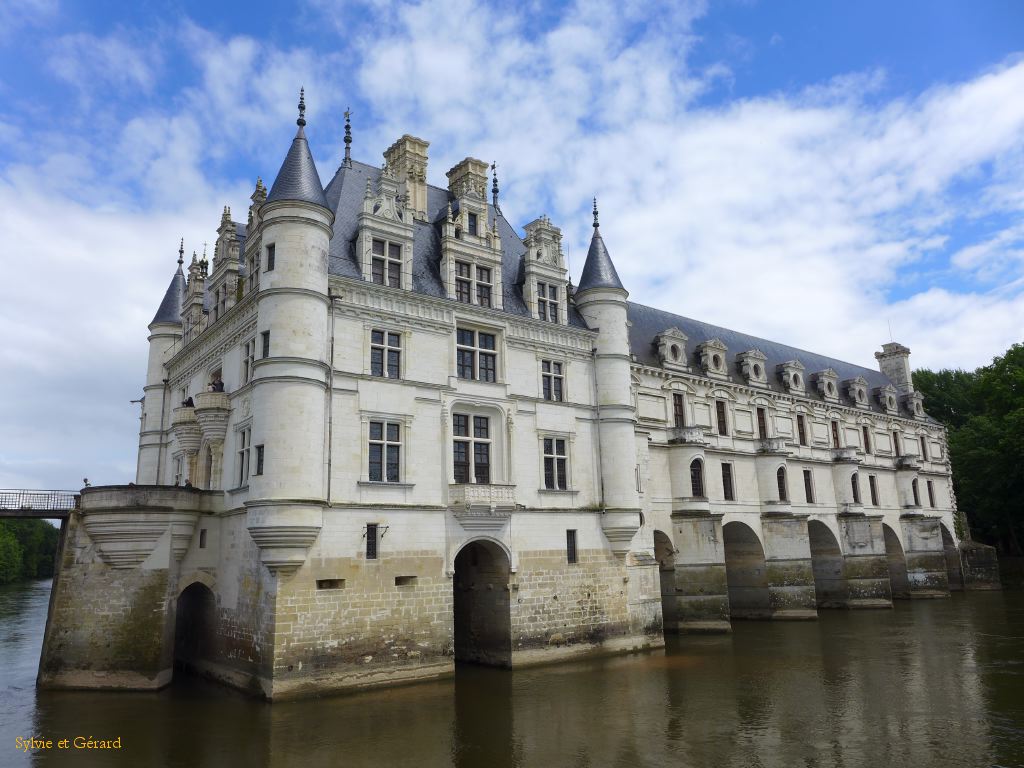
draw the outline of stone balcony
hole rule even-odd
[[[194,455],[198,451],[202,437],[202,432],[194,407],[180,406],[173,409],[171,416],[171,430],[181,450],[190,455]]]
[[[831,449],[832,460],[838,463],[860,463],[861,461],[856,449],[851,447],[835,448]]]
[[[203,438],[216,443],[223,443],[226,435],[230,411],[230,402],[229,395],[224,392],[205,392],[195,395],[194,400],[195,406],[194,410]]]
[[[758,443],[757,452],[762,454],[779,455],[787,455],[790,453],[788,449],[786,441],[784,438],[775,437],[771,438],[760,439]]]
[[[787,516],[792,515],[792,507],[790,501],[770,500],[766,500],[762,502],[762,516]]]
[[[839,505],[839,515],[851,515],[864,516],[864,507],[862,503],[852,502],[841,502]]]
[[[919,470],[921,466],[920,457],[915,454],[910,454],[906,455],[895,457],[895,465],[897,469],[906,470]]]
[[[673,498],[671,514],[688,517],[698,515],[710,515],[710,503],[708,497],[679,497]]]
[[[704,430],[700,427],[691,426],[689,427],[674,427],[669,430],[668,441],[671,444],[706,445],[707,441]]]
[[[503,527],[509,520],[516,506],[514,485],[487,484],[449,484],[449,505],[456,519],[466,530],[495,531]]]

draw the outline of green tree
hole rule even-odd
[[[991,364],[972,372],[943,370],[936,372],[921,370],[914,372],[914,386],[925,395],[927,411],[946,425],[949,433],[949,448],[959,509],[965,513],[973,533],[978,539],[996,546],[1005,553],[1022,555],[1024,538],[1024,345],[1016,344]]]
[[[20,548],[16,539],[12,533],[0,524],[0,584],[5,584],[21,579],[22,565]]]

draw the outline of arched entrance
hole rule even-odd
[[[896,599],[906,599],[910,597],[910,589],[906,561],[903,549],[896,534],[887,524],[883,524],[883,528],[892,597]]]
[[[849,592],[844,569],[844,559],[837,539],[828,526],[818,520],[809,520],[808,525],[808,532],[816,596],[816,603],[819,608],[843,608],[848,606]]]
[[[455,661],[503,667],[511,666],[510,561],[503,549],[493,542],[478,540],[466,544],[456,556],[453,581],[454,629]]]
[[[663,626],[667,632],[676,631],[678,618],[676,608],[675,568],[674,559],[675,549],[669,537],[660,530],[654,530],[654,554],[659,566],[660,588],[663,617]]]
[[[182,591],[177,600],[175,623],[174,661],[177,668],[199,672],[203,672],[203,664],[213,660],[217,634],[216,599],[212,591],[205,585],[195,581]]]
[[[756,533],[746,524],[738,522],[729,522],[723,528],[726,572],[731,618],[763,619],[771,616],[766,565],[764,551]]]
[[[961,563],[960,552],[953,537],[950,532],[944,524],[940,522],[949,588],[950,591],[963,591],[962,561]]]

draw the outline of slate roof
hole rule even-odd
[[[304,127],[300,125],[287,155],[268,194],[267,202],[280,201],[301,201],[328,207],[318,172],[312,158],[305,134]]]
[[[595,224],[592,238],[578,288],[579,291],[595,288],[611,288],[624,289],[597,225]]]
[[[878,370],[864,367],[692,319],[632,302],[628,302],[627,317],[630,323],[629,337],[632,354],[638,363],[661,368],[655,344],[655,336],[671,328],[678,328],[688,337],[687,348],[691,372],[701,373],[696,347],[700,343],[714,339],[720,339],[728,349],[726,356],[733,382],[742,382],[736,363],[736,355],[755,348],[766,355],[765,367],[768,377],[768,388],[776,392],[786,392],[776,371],[778,364],[797,359],[805,368],[805,396],[813,400],[823,400],[810,378],[812,374],[831,368],[836,371],[840,385],[845,380],[860,376],[867,380],[870,408],[878,412],[885,412],[873,397],[872,389],[892,383],[889,378]],[[855,404],[842,390],[839,402],[847,406]]]
[[[163,323],[181,324],[181,313],[184,301],[186,282],[181,265],[179,264],[154,317],[150,324]]]

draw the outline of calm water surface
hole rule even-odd
[[[892,611],[823,612],[818,623],[737,623],[731,636],[673,638],[666,651],[515,672],[461,668],[455,679],[378,692],[267,705],[195,679],[185,680],[158,694],[35,692],[34,679],[47,607],[49,582],[0,587],[0,766],[342,766],[717,766],[854,767],[1024,766],[1024,592],[957,594],[948,600],[901,603]],[[46,752],[21,756],[13,746],[18,735],[57,739],[79,735],[123,739],[120,753]]]

